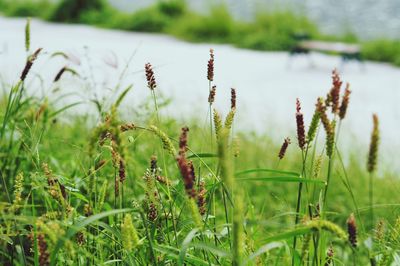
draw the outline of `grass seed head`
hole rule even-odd
[[[345,117],[347,111],[350,98],[351,90],[348,88],[350,88],[350,84],[348,83],[347,82],[344,94],[342,98],[342,101],[340,106],[339,115],[339,116],[342,121]]]
[[[288,147],[291,142],[289,137],[285,138],[278,155],[278,156],[281,161],[284,157],[286,153]]]
[[[208,101],[210,104],[211,105],[213,104],[215,100],[216,91],[216,87],[217,86],[213,85],[209,93]]]
[[[121,228],[122,245],[124,249],[128,251],[132,251],[134,248],[138,246],[140,242],[137,231],[132,221],[132,217],[129,213],[125,215]]]
[[[27,52],[30,50],[30,20],[32,20],[28,17],[26,22],[25,31],[25,48]]]
[[[331,99],[330,100],[332,107],[332,113],[334,114],[338,114],[339,112],[339,103],[340,91],[342,83],[338,72],[335,68],[332,72],[332,87],[328,95],[327,99]]]
[[[159,137],[159,138],[163,144],[163,148],[168,151],[171,155],[175,157],[176,155],[176,150],[173,145],[171,141],[167,135],[162,131],[158,128],[155,126],[153,125],[149,127],[149,130]]]
[[[333,154],[334,150],[335,142],[335,135],[336,121],[332,121],[331,124],[331,129],[328,133],[327,131],[326,140],[326,152],[328,157],[331,158]]]
[[[59,79],[60,81],[60,79],[65,71],[66,71],[67,67],[65,65],[64,67],[60,69],[58,73],[56,75],[54,79],[54,82],[57,82]]]
[[[44,234],[40,233],[37,235],[39,254],[39,265],[44,266],[50,265],[50,255],[48,251],[48,249],[47,242],[46,242]]]
[[[134,130],[136,128],[134,124],[132,123],[126,123],[122,125],[119,126],[121,127],[119,127],[121,132],[125,132],[130,130]]]
[[[119,167],[118,171],[121,184],[122,183],[124,182],[126,178],[126,174],[125,163],[123,159],[121,158],[119,161]]]
[[[318,111],[318,106],[319,98],[317,101],[316,108],[312,117],[312,118],[307,134],[307,144],[309,144],[315,139],[316,133],[319,123],[321,115],[319,109]]]
[[[236,90],[235,88],[231,88],[231,109],[236,109]]]
[[[181,133],[179,141],[179,154],[177,157],[177,161],[178,167],[182,176],[186,192],[189,198],[195,199],[197,195],[195,187],[195,176],[194,169],[193,165],[191,161],[187,161],[186,156],[187,147],[188,133],[189,130],[188,127],[183,127]]]
[[[231,129],[233,124],[236,111],[236,109],[234,108],[230,110],[227,115],[225,119],[224,125],[225,129],[229,130]]]
[[[210,58],[207,65],[207,78],[210,82],[214,80],[214,50],[212,49],[210,49]]]
[[[332,265],[334,254],[334,252],[332,244],[331,244],[328,249],[326,255],[325,263],[324,266],[328,266]]]
[[[355,214],[351,214],[347,220],[348,235],[348,239],[352,247],[357,247],[357,230],[356,221],[354,215]]]
[[[153,69],[151,64],[150,63],[146,63],[145,66],[145,71],[147,83],[150,90],[154,90],[157,86],[155,78]]]
[[[299,99],[296,99],[296,118],[297,132],[298,144],[301,150],[302,148],[302,151],[305,147],[306,142],[305,139],[305,135],[304,118],[302,113],[301,112],[301,107]]]
[[[219,113],[218,113],[215,108],[213,111],[213,118],[215,130],[215,132],[217,140],[219,139],[221,132],[222,128],[222,119]]]
[[[376,169],[378,152],[378,148],[380,139],[379,122],[378,116],[375,114],[373,114],[373,130],[371,136],[371,140],[370,144],[368,157],[367,168],[368,172],[371,173],[375,171]]]
[[[34,62],[37,58],[42,49],[43,48],[38,48],[28,59],[24,68],[21,74],[20,79],[22,81],[24,81],[32,66]]]
[[[197,201],[200,215],[204,215],[206,212],[206,195],[207,191],[205,187],[205,183],[204,180],[200,180],[199,183],[198,189],[198,193],[197,197],[198,197]]]

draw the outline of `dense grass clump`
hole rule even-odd
[[[63,67],[53,80],[51,93],[39,97],[30,95],[35,64],[44,54],[41,48],[31,51],[29,23],[26,30],[27,61],[20,77],[11,85],[4,83],[6,95],[2,95],[0,113],[0,189],[5,192],[0,195],[0,260],[2,265],[99,265],[103,264],[136,265],[331,265],[390,265],[399,253],[400,217],[398,206],[399,175],[376,171],[380,129],[377,114],[374,119],[368,163],[357,153],[346,163],[337,144],[341,136],[340,125],[345,122],[347,108],[351,105],[349,86],[344,87],[337,71],[332,71],[332,86],[326,98],[318,98],[310,127],[304,124],[304,115],[299,98],[293,105],[294,117],[288,117],[297,127],[296,135],[285,138],[283,147],[265,135],[234,131],[237,98],[236,89],[231,88],[231,100],[227,99],[227,116],[222,116],[213,106],[217,94],[214,79],[214,58],[219,54],[211,49],[208,63],[200,74],[208,78],[210,96],[203,101],[208,112],[202,117],[195,117],[184,126],[180,120],[162,115],[163,98],[159,96],[163,85],[157,82],[157,74],[148,62],[144,67],[146,79],[140,87],[150,93],[143,105],[128,116],[122,105],[133,84],[116,84],[104,100],[88,96],[86,108],[94,104],[98,112],[91,115],[69,115],[64,112],[82,102],[59,107],[55,100],[62,98],[63,78],[90,88],[92,83],[86,72]],[[63,54],[49,52],[55,56]]]

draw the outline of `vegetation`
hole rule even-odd
[[[57,108],[56,100],[62,98],[63,79],[69,78],[90,88],[90,79],[77,69],[62,68],[57,74],[51,87],[52,95],[30,96],[28,87],[36,77],[30,73],[36,62],[43,54],[40,49],[31,52],[29,20],[26,30],[27,61],[18,81],[3,88],[8,94],[3,97],[0,113],[0,144],[1,150],[0,173],[2,193],[0,197],[0,257],[2,265],[84,265],[121,264],[134,265],[338,265],[389,265],[398,257],[400,225],[398,203],[399,176],[376,171],[379,142],[379,123],[375,114],[367,165],[357,156],[345,163],[337,145],[341,134],[340,125],[344,123],[350,97],[349,86],[341,93],[342,83],[336,70],[332,76],[332,88],[325,99],[319,98],[310,125],[306,131],[300,100],[294,106],[297,131],[293,143],[287,137],[281,148],[265,135],[235,132],[236,90],[232,88],[230,104],[225,118],[212,107],[218,90],[214,86],[214,50],[210,51],[207,72],[210,93],[207,105],[209,120],[203,125],[199,117],[180,129],[181,121],[162,115],[162,84],[158,84],[151,64],[146,64],[145,69],[149,98],[127,120],[122,104],[132,85],[123,86],[123,76],[104,100],[97,98],[87,99],[99,110],[97,115],[69,116],[63,112],[79,103]],[[69,60],[66,54],[58,52],[49,56],[62,56]]]
[[[351,33],[347,33],[342,36],[328,36],[319,32],[316,24],[305,17],[289,11],[279,11],[257,14],[254,20],[249,22],[234,21],[225,5],[215,5],[211,6],[208,14],[199,14],[189,10],[184,0],[161,0],[152,6],[137,11],[131,14],[117,10],[110,6],[106,0],[65,0],[54,2],[47,0],[0,0],[0,7],[3,14],[10,16],[34,16],[49,20],[64,22],[84,23],[101,27],[120,29],[132,31],[168,33],[185,40],[197,42],[206,42],[229,43],[239,47],[258,50],[275,51],[286,51],[291,49],[296,43],[295,35],[307,34],[311,39],[360,43],[362,47],[362,59],[387,62],[400,66],[400,46],[397,40],[382,40],[360,41]]]

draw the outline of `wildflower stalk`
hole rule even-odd
[[[301,111],[301,107],[299,99],[296,99],[296,111],[295,115],[296,119],[297,131],[298,144],[302,154],[302,169],[301,173],[303,178],[306,178],[306,163],[309,145],[306,141],[303,115]],[[296,227],[299,222],[301,205],[302,198],[303,182],[299,182],[297,198],[296,206],[295,223]],[[297,238],[295,235],[293,242],[293,251],[297,250],[296,249],[297,243]],[[292,257],[292,265],[294,265],[294,254]]]
[[[379,122],[377,114],[373,114],[373,130],[371,135],[371,139],[368,157],[367,169],[369,173],[369,194],[370,216],[370,220],[372,225],[374,225],[373,201],[373,175],[376,169],[377,161],[378,149],[380,136],[379,127]]]

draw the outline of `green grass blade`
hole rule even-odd
[[[226,250],[215,246],[207,243],[194,243],[190,245],[193,247],[210,252],[215,255],[220,257],[231,258],[231,254],[230,252]]]
[[[263,242],[266,243],[270,243],[276,241],[280,241],[288,239],[292,239],[293,237],[303,235],[308,233],[312,231],[314,229],[311,227],[300,227],[289,231],[278,234],[265,239],[264,240]]]
[[[83,103],[85,102],[80,101],[82,102],[76,102],[63,107],[63,108],[60,109],[53,112],[49,114],[49,118],[51,118],[66,110],[78,105]]]
[[[119,106],[129,91],[132,89],[133,85],[132,84],[130,85],[121,93],[116,102],[115,105],[116,109]]]
[[[184,263],[186,252],[191,242],[196,235],[198,231],[198,230],[196,227],[189,232],[183,241],[181,249],[179,253],[178,261],[178,265],[183,265]]]
[[[215,158],[219,156],[217,154],[209,153],[196,153],[194,154],[193,154],[187,157],[187,158],[191,159],[189,158]]]
[[[252,173],[257,173],[264,172],[276,174],[282,174],[286,175],[295,176],[299,177],[301,175],[298,173],[290,171],[276,170],[265,168],[257,168],[255,169],[250,169],[242,171],[236,172],[235,175],[236,176]]]
[[[325,184],[325,182],[324,180],[314,179],[303,178],[299,177],[287,176],[271,176],[269,177],[244,177],[236,178],[237,181],[255,181],[274,182],[295,182],[312,183]]]

